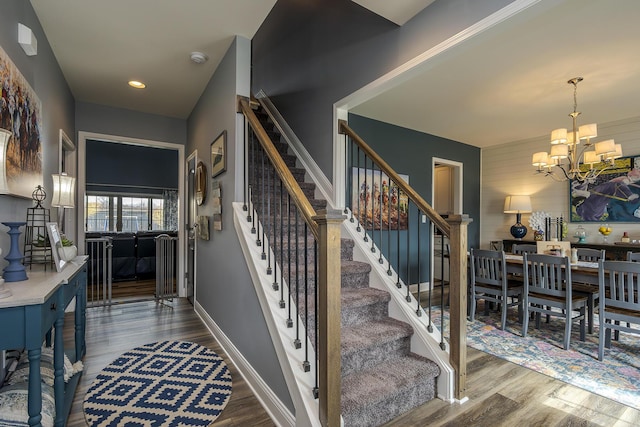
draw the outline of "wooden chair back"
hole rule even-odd
[[[568,257],[561,257],[550,255],[525,253],[523,257],[525,284],[525,293],[534,293],[548,296],[559,297],[566,297],[571,294],[571,271]]]
[[[531,254],[535,254],[537,251],[537,245],[531,244],[514,244],[513,243],[511,252],[514,254],[518,255],[522,255],[525,253]]]
[[[601,260],[601,259],[605,259],[606,252],[604,249],[600,250],[591,248],[577,248],[577,256],[579,261],[592,262],[597,262]]]

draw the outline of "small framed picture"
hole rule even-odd
[[[48,235],[55,267],[57,272],[60,272],[66,263],[66,261],[59,256],[59,251],[62,247],[62,241],[61,236],[58,229],[57,223],[53,222],[47,222],[46,225]]]
[[[226,171],[226,129],[211,143],[211,173],[212,179]]]

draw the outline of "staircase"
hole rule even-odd
[[[436,378],[440,372],[438,366],[430,360],[411,352],[410,344],[413,328],[408,324],[389,317],[390,293],[369,286],[370,265],[353,259],[354,244],[352,240],[343,238],[341,244],[341,312],[342,414],[345,426],[378,426],[434,398],[436,394]],[[275,227],[267,226],[267,239],[275,244],[272,249],[285,279],[291,276],[290,290],[295,293],[297,283],[304,283],[304,275],[312,279],[307,281],[307,289],[300,285],[298,297],[291,295],[298,306],[298,314],[307,328],[311,342],[315,344],[315,313],[313,236],[308,231],[306,237],[302,220],[293,221],[287,213],[286,206],[271,202],[268,213],[262,207],[263,224],[273,223]],[[296,157],[288,153],[288,145],[281,141],[281,135],[265,112],[260,107],[255,113],[303,191],[316,211],[326,208],[326,201],[314,198],[315,184],[304,182],[305,170],[296,167]],[[260,207],[265,206],[267,197],[277,196],[271,200],[279,200],[281,189],[275,184],[253,182],[252,200],[261,216]],[[285,239],[281,245],[275,232],[283,228]],[[280,216],[285,213],[282,228]],[[291,206],[290,211],[294,211],[296,206]],[[286,240],[290,233],[291,241]]]

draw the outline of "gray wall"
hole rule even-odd
[[[332,106],[336,102],[372,81],[512,2],[512,0],[437,0],[401,28],[348,0],[279,0],[253,39],[253,93],[263,89],[272,100],[327,177],[332,181]]]
[[[51,174],[58,172],[58,156],[59,130],[63,129],[66,134],[72,137],[75,131],[74,114],[74,99],[55,58],[34,11],[29,1],[21,0],[3,0],[0,9],[0,45],[10,58],[30,85],[42,103],[42,122],[41,137],[43,161],[43,184],[47,192],[51,191]],[[33,206],[33,200],[0,195],[0,221],[26,221],[26,209]],[[38,55],[28,57],[17,42],[18,22],[28,26],[33,32],[38,41]],[[9,240],[6,226],[0,226],[0,247],[3,251],[0,261],[0,271],[8,264],[4,259],[9,250]],[[49,206],[50,200],[45,201],[45,206]],[[52,210],[52,220],[55,216],[55,210]]]
[[[294,408],[278,363],[274,348],[234,229],[232,210],[236,185],[241,185],[235,180],[236,172],[236,95],[249,96],[249,82],[248,73],[251,47],[249,40],[238,36],[231,46],[209,83],[188,120],[188,131],[187,156],[197,149],[199,159],[211,168],[209,152],[211,143],[223,130],[227,130],[227,171],[215,179],[221,183],[223,206],[223,231],[210,230],[210,241],[197,241],[196,299],[280,399],[294,413]],[[212,215],[211,197],[207,197],[203,205],[198,208],[198,215]]]
[[[432,196],[432,158],[435,157],[463,163],[463,211],[472,218],[480,218],[480,185],[481,149],[455,141],[397,126],[353,114],[349,114],[349,125],[361,137],[399,173],[408,174],[410,184],[426,201],[430,201]],[[477,247],[479,239],[479,225],[477,220],[469,224],[468,233],[469,245]]]
[[[81,131],[149,140],[153,141],[166,142],[184,145],[187,140],[187,125],[186,120],[145,113],[124,109],[82,102],[77,102],[75,119],[77,131]]]

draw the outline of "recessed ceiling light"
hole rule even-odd
[[[138,89],[142,89],[146,87],[147,86],[143,83],[139,81],[132,80],[127,83],[130,85],[130,86]]]

